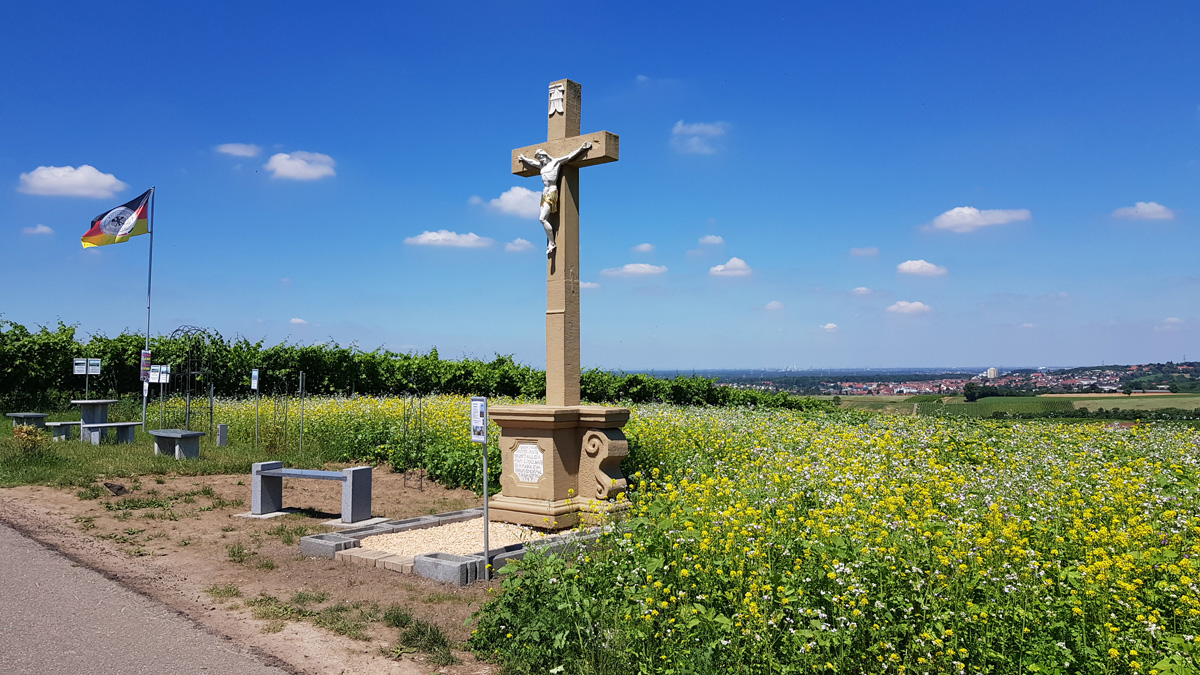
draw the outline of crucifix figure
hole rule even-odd
[[[526,177],[541,176],[544,184],[539,217],[547,234],[547,308],[546,317],[547,339],[547,405],[579,406],[580,400],[579,219],[579,168],[619,160],[619,138],[606,131],[580,135],[581,85],[570,80],[560,80],[550,84],[547,140],[543,143],[512,150],[511,173]]]
[[[519,154],[517,159],[527,166],[539,171],[544,185],[540,202],[539,220],[543,225],[547,238],[547,256],[552,255],[556,247],[554,228],[549,219],[550,215],[557,212],[558,198],[558,182],[561,165],[573,160],[591,148],[591,143],[585,142],[577,150],[563,157],[553,158],[544,150],[540,148],[535,151],[533,160]]]

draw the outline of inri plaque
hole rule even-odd
[[[543,460],[543,455],[536,444],[519,444],[513,454],[513,469],[519,481],[527,483],[536,483],[544,473]]]

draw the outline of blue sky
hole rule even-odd
[[[86,333],[144,330],[147,237],[85,251],[78,242],[93,216],[157,186],[152,332],[190,324],[266,342],[323,342],[488,358],[497,353],[544,366],[544,234],[531,209],[540,181],[509,174],[509,151],[545,140],[546,84],[566,76],[583,84],[583,129],[621,135],[621,161],[581,170],[582,343],[584,367],[645,368],[1064,365],[1200,359],[1200,50],[1200,4],[1182,1],[1155,3],[603,3],[392,3],[6,3],[0,9],[7,36],[0,44],[0,214],[0,318],[32,326],[64,320]]]

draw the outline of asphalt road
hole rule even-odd
[[[214,635],[157,602],[133,592],[0,524],[0,673],[83,675],[102,674],[234,673],[252,675],[286,675],[286,670],[270,666],[225,638]]]

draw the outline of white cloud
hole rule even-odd
[[[505,244],[505,251],[512,252],[520,252],[529,250],[533,248],[532,243],[522,238],[518,238]]]
[[[293,318],[288,322],[293,325],[308,325],[309,322],[301,318]]]
[[[765,309],[774,311],[775,310],[780,310],[784,308],[784,304],[782,302],[773,300],[766,304]]]
[[[492,211],[520,217],[536,219],[539,215],[541,193],[519,186],[514,186],[497,197],[486,201],[478,196],[473,196],[467,201],[474,205],[485,204]]]
[[[1113,211],[1112,217],[1126,219],[1149,220],[1173,220],[1175,215],[1172,210],[1162,205],[1155,202],[1136,202],[1135,206],[1119,208]]]
[[[630,277],[651,276],[665,273],[667,270],[667,266],[659,266],[643,263],[630,263],[618,268],[610,268],[602,270],[601,274],[605,276],[616,277]]]
[[[274,178],[281,178],[295,180],[315,180],[336,175],[334,168],[336,163],[329,155],[313,152],[298,151],[291,153],[275,153],[263,167],[272,172]]]
[[[932,222],[930,227],[934,230],[943,230],[961,233],[969,233],[982,227],[1007,224],[1013,222],[1029,220],[1032,213],[1027,209],[996,209],[982,210],[972,207],[956,207],[936,217]]]
[[[647,253],[655,251],[655,245],[648,243],[642,243],[632,247],[631,250],[635,252],[643,253]]]
[[[727,263],[714,266],[710,269],[710,275],[717,276],[747,276],[751,274],[752,270],[743,259],[736,257],[732,257]]]
[[[723,136],[729,126],[724,122],[698,123],[687,124],[683,120],[679,120],[672,129],[671,145],[676,151],[686,154],[714,154],[717,150],[712,144],[712,140]]]
[[[477,248],[488,247],[495,243],[492,239],[479,236],[473,233],[460,234],[443,229],[436,232],[426,231],[419,235],[406,238],[403,243],[411,245],[441,246],[450,247]]]
[[[932,264],[922,259],[920,260],[909,260],[896,266],[899,273],[923,276],[941,276],[947,274],[947,268]]]
[[[594,282],[580,281],[580,289],[592,289],[599,288],[601,284]]]
[[[1035,324],[1026,322],[1028,323],[1024,323],[1020,326],[1025,329],[1031,329],[1035,327]]]
[[[921,302],[898,301],[886,309],[889,312],[900,314],[915,314],[926,313],[933,310],[931,307]]]
[[[857,287],[852,289],[851,293],[857,295],[868,295],[872,293],[871,289],[864,287]]]
[[[261,151],[261,147],[253,144],[235,143],[226,143],[215,146],[216,152],[237,157],[254,157],[259,155]]]
[[[850,255],[857,257],[878,257],[879,253],[879,249],[876,247],[862,247],[860,248],[851,248],[849,251]]]
[[[837,324],[831,322],[818,327],[825,332],[830,333],[836,332],[838,328]]]
[[[19,191],[27,194],[49,196],[72,196],[98,198],[109,198],[128,187],[125,183],[119,180],[112,174],[106,174],[87,164],[76,167],[38,166],[33,172],[20,174]]]
[[[42,224],[38,224],[35,226],[22,228],[21,233],[29,235],[46,235],[53,234],[53,230],[49,227]]]
[[[720,245],[725,243],[723,238],[718,235],[707,235],[700,238],[699,243],[703,245]]]
[[[1167,317],[1160,325],[1154,326],[1154,331],[1165,332],[1178,331],[1183,324],[1183,320],[1177,317]]]

